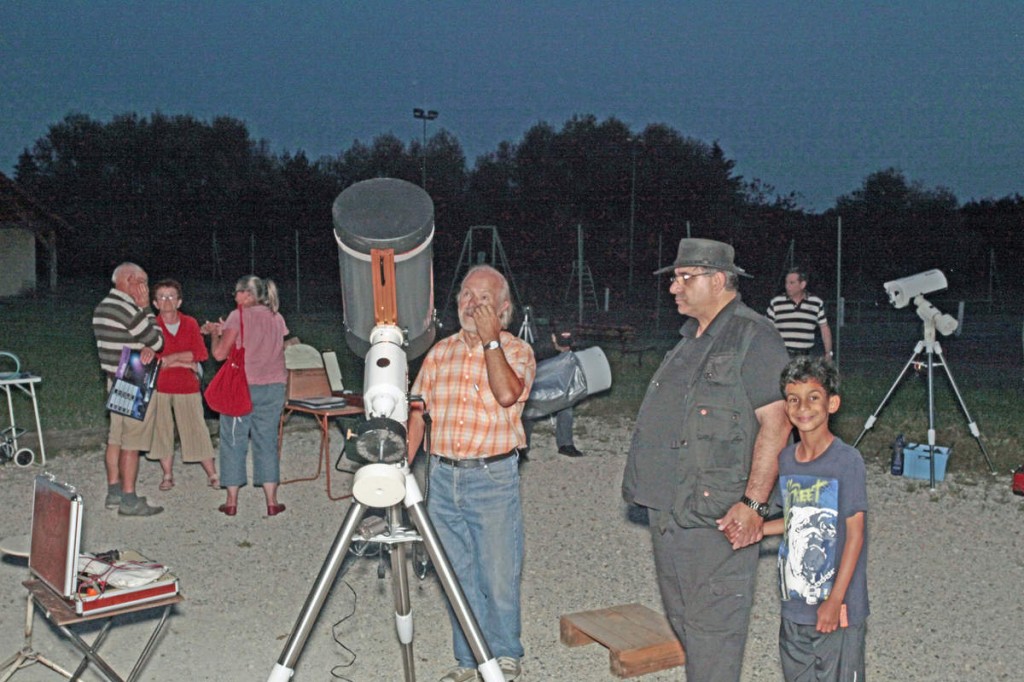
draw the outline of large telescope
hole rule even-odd
[[[416,185],[398,179],[380,178],[357,183],[344,190],[336,199],[332,208],[335,236],[338,243],[346,341],[354,353],[365,358],[363,402],[367,420],[360,425],[356,448],[360,456],[367,461],[394,463],[406,456],[405,436],[408,417],[408,358],[416,358],[432,345],[435,334],[431,245],[434,231],[433,203],[428,194]]]
[[[372,334],[377,313],[373,290],[366,286],[370,282],[378,283],[380,273],[371,271],[373,250],[394,250],[395,286],[402,294],[397,301],[397,322],[404,326],[408,357],[416,358],[431,347],[435,334],[432,263],[432,241],[434,230],[434,207],[430,196],[416,185],[396,179],[380,178],[356,183],[345,190],[335,199],[332,209],[335,236],[338,243],[346,338],[349,347],[360,357],[365,357],[373,342]]]
[[[424,498],[407,463],[408,383],[408,358],[420,355],[431,346],[435,333],[432,266],[433,202],[420,187],[401,180],[383,178],[359,182],[344,190],[333,203],[333,219],[339,250],[346,342],[365,362],[363,393],[365,420],[360,422],[356,445],[360,456],[367,462],[355,472],[352,489],[354,499],[281,654],[267,682],[285,682],[293,676],[297,661],[357,532],[363,540],[390,544],[396,624],[406,682],[415,682],[412,614],[409,596],[405,543],[422,541],[477,662],[480,677],[486,682],[500,682],[504,676],[485,639],[425,510]],[[387,509],[388,531],[364,538],[360,523],[368,508]],[[419,535],[402,527],[399,503],[403,503]]]

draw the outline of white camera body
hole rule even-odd
[[[942,290],[947,288],[947,281],[943,271],[936,269],[933,269],[885,283],[884,288],[889,296],[891,304],[897,309],[905,307],[916,297]]]

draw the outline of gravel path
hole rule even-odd
[[[242,490],[238,516],[231,519],[215,512],[223,494],[207,488],[199,466],[176,466],[177,487],[159,493],[160,469],[144,462],[138,489],[167,510],[151,519],[127,519],[103,508],[104,481],[101,450],[52,458],[45,470],[78,487],[86,499],[84,549],[134,548],[173,567],[187,600],[178,608],[141,679],[152,682],[265,680],[278,657],[347,509],[347,501],[327,501],[323,480],[285,485],[279,495],[289,510],[267,519],[260,490]],[[926,485],[893,477],[877,466],[869,466],[869,584],[872,608],[868,633],[868,676],[875,680],[1020,680],[1024,666],[1020,634],[1024,621],[1024,540],[1018,528],[1024,520],[1024,499],[1012,496],[1007,481],[950,479],[931,492]],[[577,420],[577,443],[589,456],[575,460],[555,454],[551,431],[545,423],[537,428],[531,461],[523,469],[527,548],[523,594],[526,680],[610,680],[607,653],[597,645],[569,649],[558,642],[561,614],[634,602],[660,610],[646,528],[629,519],[618,492],[631,420],[606,421],[582,416]],[[377,579],[378,560],[364,556],[351,562],[345,575],[337,580],[296,666],[295,680],[401,681],[403,677],[393,625],[391,581]],[[434,681],[451,665],[450,632],[439,585],[432,574],[422,581],[413,578],[411,597],[416,625],[415,660],[419,680]],[[781,680],[776,648],[778,613],[773,556],[763,557],[744,668],[744,680]],[[25,563],[6,557],[0,564],[0,658],[20,648],[24,609]],[[39,469],[0,468],[0,537],[29,532],[32,482]],[[286,435],[283,466],[285,477],[311,472],[318,443],[311,425]],[[129,666],[151,624],[133,622],[114,629],[104,648],[115,665]],[[37,620],[36,644],[73,668],[73,653]],[[38,665],[20,672],[16,681],[53,680],[55,675]],[[686,679],[680,668],[638,678],[653,681]],[[338,474],[335,491],[351,478]]]

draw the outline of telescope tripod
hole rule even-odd
[[[944,369],[950,385],[968,422],[970,432],[977,442],[992,474],[996,473],[993,463],[981,439],[980,430],[971,416],[952,374],[939,342],[935,339],[935,325],[926,320],[925,324],[924,339],[918,342],[910,358],[872,415],[867,419],[862,431],[852,445],[856,447],[864,436],[874,425],[879,414],[899,384],[912,366],[919,367],[924,363],[927,368],[928,412],[929,480],[931,489],[936,487],[935,468],[934,366],[938,365]],[[922,352],[926,353],[926,364],[918,359]]]
[[[413,651],[413,628],[409,590],[406,543],[423,541],[438,577],[478,664],[480,675],[485,682],[502,682],[504,677],[496,660],[492,655],[455,574],[423,506],[423,498],[416,480],[406,462],[397,465],[379,463],[369,464],[358,470],[353,489],[355,497],[295,624],[291,635],[269,677],[267,682],[284,682],[292,677],[297,660],[328,595],[366,511],[370,507],[387,509],[391,529],[399,528],[400,508],[397,502],[402,500],[418,533],[404,529],[389,536],[375,536],[369,540],[391,544],[392,587],[396,612],[396,626],[401,647],[405,682],[415,682]],[[360,500],[365,497],[382,503],[368,504]],[[404,491],[404,496],[394,501],[395,496]]]
[[[535,341],[535,335],[533,323],[532,306],[523,306],[523,320],[517,335],[521,339],[532,345]]]

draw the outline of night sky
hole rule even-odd
[[[196,2],[2,1],[0,11],[0,170],[11,175],[19,153],[46,134],[47,127],[74,110],[104,121],[121,112],[190,114],[205,121],[222,114],[244,120],[254,138],[266,139],[274,153],[305,151],[312,160],[389,131],[405,141],[420,139],[423,124],[411,116],[414,106],[437,110],[440,118],[428,124],[428,136],[442,127],[460,139],[470,164],[504,140],[515,142],[542,120],[558,128],[575,113],[619,118],[637,132],[650,123],[665,123],[687,136],[720,144],[743,177],[771,184],[781,193],[797,192],[801,206],[818,211],[831,207],[837,196],[858,190],[867,174],[893,166],[928,188],[948,186],[961,202],[1024,192],[1024,2],[939,0],[908,2],[776,2],[763,0],[651,2],[550,1],[546,2],[271,2],[224,0]]]

